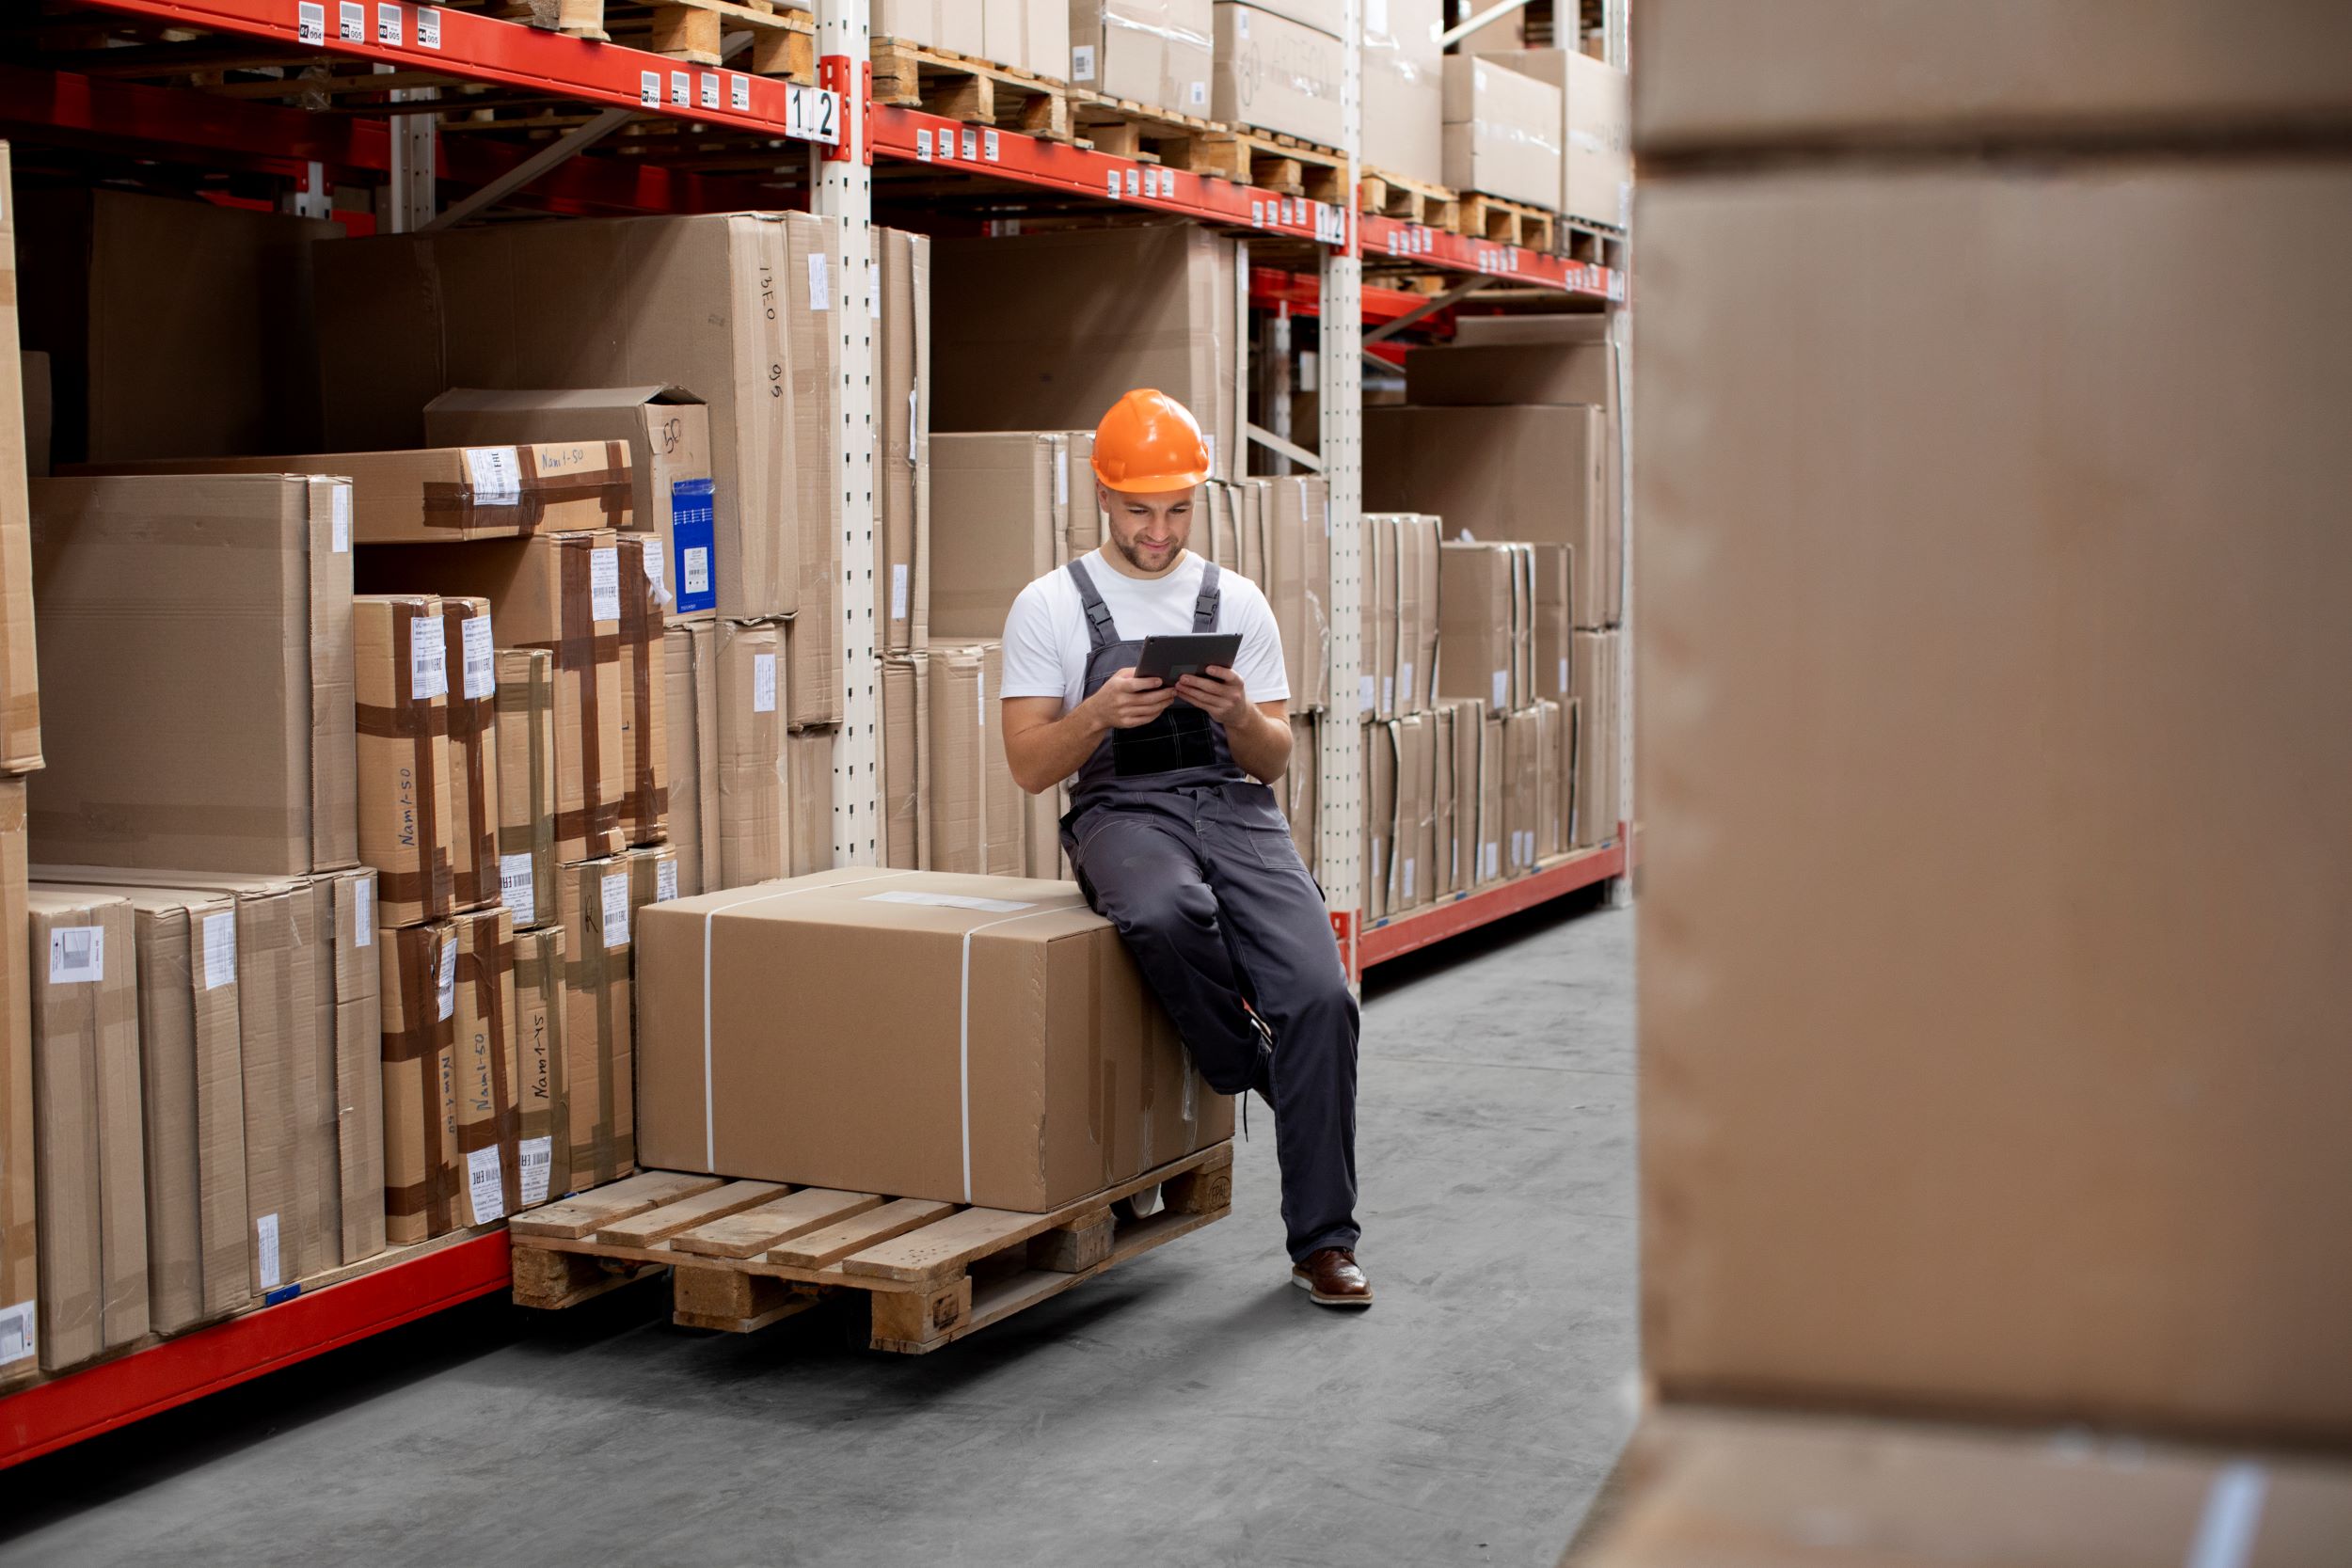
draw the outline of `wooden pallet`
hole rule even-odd
[[[1453,190],[1378,171],[1366,171],[1359,176],[1358,211],[1366,214],[1453,231],[1459,222],[1459,200]]]
[[[784,77],[809,87],[815,85],[815,24],[812,11],[766,0],[500,0],[485,8],[495,14],[571,36],[599,41],[621,41],[674,60],[707,66],[721,65],[723,34],[730,29],[751,31],[750,71],[756,74]]]
[[[1216,138],[1222,146],[1231,144],[1232,129],[1215,121],[1150,107],[1134,101],[1111,98],[1089,90],[1073,88],[1068,95],[1074,135],[1103,152],[1196,172],[1223,172],[1202,165],[1212,154],[1192,145]]]
[[[1628,238],[1624,230],[1563,214],[1558,220],[1557,230],[1561,254],[1574,261],[1622,271],[1628,264]]]
[[[1306,198],[1334,205],[1345,206],[1352,196],[1347,187],[1347,162],[1344,154],[1283,135],[1243,128],[1233,133],[1247,158],[1245,182],[1279,195]]]
[[[1469,238],[1494,244],[1510,245],[1547,253],[1551,252],[1555,215],[1547,210],[1479,193],[1463,193],[1460,197],[1459,223],[1456,231]]]
[[[874,102],[919,108],[944,118],[1066,142],[1073,139],[1069,94],[1064,85],[1028,72],[924,47],[906,40],[883,38],[871,40]]]
[[[672,1273],[674,1323],[698,1328],[748,1333],[836,1297],[860,1309],[854,1331],[869,1349],[924,1354],[1230,1213],[1232,1148],[1224,1142],[1047,1213],[1025,1213],[930,1201],[665,1172],[646,1172],[512,1219],[514,1301],[541,1309],[566,1307],[664,1269]],[[1156,1212],[1136,1218],[1127,1201],[1157,1190],[1165,1200]]]

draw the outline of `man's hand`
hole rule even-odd
[[[1251,712],[1244,684],[1230,668],[1211,666],[1201,674],[1186,675],[1180,678],[1175,692],[1225,726],[1232,727]]]
[[[1132,666],[1113,673],[1087,701],[1104,723],[1113,729],[1132,729],[1157,720],[1171,705],[1177,693],[1155,678],[1138,678]]]

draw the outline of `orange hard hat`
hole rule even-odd
[[[1096,431],[1092,464],[1095,474],[1108,488],[1128,493],[1168,492],[1196,486],[1208,479],[1212,463],[1207,443],[1193,415],[1179,402],[1155,389],[1140,388],[1126,392],[1103,418]]]

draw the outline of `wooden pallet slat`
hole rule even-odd
[[[1051,1226],[1050,1216],[974,1207],[842,1259],[843,1272],[921,1285],[948,1277],[977,1259],[1024,1241]]]
[[[1065,142],[1072,138],[1071,94],[1060,82],[894,38],[877,38],[870,41],[874,102],[914,107],[964,123],[1015,130],[1030,135]]]
[[[647,1246],[710,1220],[714,1220],[776,1197],[789,1190],[781,1184],[737,1180],[599,1227],[596,1238],[605,1244]]]
[[[834,1225],[792,1240],[769,1251],[769,1261],[809,1269],[824,1268],[865,1248],[930,1224],[956,1212],[954,1205],[930,1200],[898,1199]]]
[[[757,1258],[787,1241],[879,1207],[884,1200],[879,1196],[804,1187],[787,1195],[672,1235],[668,1243],[673,1252],[736,1259]]]
[[[514,1217],[507,1223],[511,1235],[573,1239],[583,1238],[607,1225],[723,1185],[723,1179],[671,1172],[644,1172]]]

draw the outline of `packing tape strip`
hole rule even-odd
[[[961,941],[959,1022],[960,1110],[963,1203],[972,1202],[969,1042],[970,1005],[973,939],[978,933],[1050,913],[1060,913],[1085,907],[1083,897],[1049,904],[966,929]]]
[[[2249,1461],[2230,1464],[2216,1476],[2208,1491],[2197,1533],[2185,1562],[2185,1568],[2247,1568],[2252,1559],[2267,1487],[2267,1473],[2263,1465]]]

